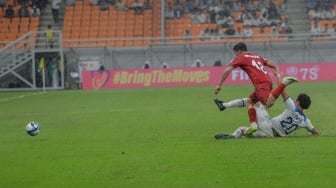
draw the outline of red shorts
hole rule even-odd
[[[263,104],[265,105],[271,93],[272,89],[272,83],[270,82],[262,82],[264,83],[254,84],[255,88],[254,92],[249,95],[249,97],[253,103],[257,103],[259,101]]]

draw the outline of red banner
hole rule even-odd
[[[216,85],[219,81],[224,70],[225,70],[225,66],[219,67],[193,67],[177,68],[155,69],[135,69],[119,70],[97,71],[88,71],[84,70],[82,73],[82,89],[95,89],[126,88],[158,87],[194,86],[199,85]],[[298,78],[302,82],[313,82],[336,81],[336,75],[333,70],[336,70],[336,63],[310,63],[308,64],[284,64],[279,66],[282,76],[293,76]],[[223,84],[242,84],[251,83],[245,72],[240,69],[234,69],[231,73],[227,80]]]

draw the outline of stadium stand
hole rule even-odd
[[[165,37],[165,43],[179,43],[184,42],[201,43],[210,39],[214,42],[233,41],[242,40],[249,41],[284,42],[289,41],[286,34],[290,31],[286,24],[288,18],[284,10],[286,9],[286,1],[280,0],[270,0],[260,1],[256,0],[242,1],[238,0],[232,1],[218,1],[223,4],[210,3],[216,1],[204,1],[209,3],[205,4],[196,5],[186,0],[165,0],[165,13],[162,13],[162,7],[161,0],[139,0],[141,4],[149,3],[150,7],[144,9],[142,13],[138,14],[131,8],[134,0],[121,0],[121,2],[129,8],[126,10],[118,10],[115,6],[111,4],[108,10],[100,10],[99,5],[91,5],[89,0],[79,0],[73,5],[65,5],[64,18],[62,29],[62,33],[64,41],[63,47],[76,46],[99,46],[118,47],[145,46],[162,42],[161,37]],[[18,18],[17,11],[20,5],[16,4],[14,7],[16,17],[12,19],[1,17],[0,19],[1,33],[0,42],[1,47],[28,31],[37,31],[40,23],[39,17],[25,18]],[[336,8],[334,0],[323,1],[315,0],[305,0],[307,3],[307,15],[311,15],[313,10],[326,9],[334,11],[334,18],[326,18],[322,17],[318,19],[320,27],[327,25],[331,31],[335,24],[335,14]],[[276,18],[270,18],[272,14],[269,12],[269,19],[264,23],[260,23],[260,18],[262,14],[262,7],[272,7],[272,5],[275,9]],[[236,33],[231,37],[226,34],[229,22],[224,19],[232,19],[234,29]],[[249,28],[254,32],[251,37],[244,36],[244,28]],[[252,16],[255,21],[247,22],[243,21],[247,14]],[[271,37],[271,32],[274,27],[277,29],[280,35],[273,35],[277,37]],[[332,34],[326,36],[314,37],[314,40],[329,39]],[[318,8],[310,6],[309,1],[317,1]],[[15,0],[8,0],[6,4],[14,4]],[[188,40],[183,39],[186,32],[189,32],[188,36]],[[204,17],[197,18],[199,11]],[[161,15],[165,16],[164,23],[162,23]],[[222,23],[217,21],[223,17]],[[4,15],[4,8],[0,10]],[[312,24],[315,19],[310,18]],[[229,8],[222,9],[224,6]],[[164,24],[165,28],[161,28]]]
[[[307,6],[307,15],[309,19],[310,25],[310,30],[312,38],[314,41],[325,40],[329,40],[335,38],[336,28],[336,1],[334,0],[328,0],[324,1],[318,0],[306,0]]]
[[[286,21],[287,16],[278,12],[283,6],[284,1],[267,1],[266,4],[262,4],[258,1],[254,1],[254,0],[242,5],[240,1],[235,1],[239,7],[234,11],[234,1],[225,1],[224,4],[214,2],[207,4],[202,4],[198,5],[194,4],[188,4],[187,1],[179,1],[180,5],[174,1],[166,1],[166,8],[165,12],[166,20],[166,37],[179,37],[183,36],[185,31],[191,31],[191,34],[192,42],[203,42],[202,37],[215,39],[215,42],[224,42],[220,39],[229,40],[233,40],[264,41],[274,41],[278,42],[283,41],[287,41],[287,37],[279,37],[281,38],[270,37],[271,28],[275,26],[280,28],[280,24]],[[240,30],[243,31],[246,25],[250,27],[254,35],[260,37],[254,37],[248,38],[244,37],[244,32],[242,37],[240,33],[235,34],[233,38],[229,39],[225,34],[230,24],[228,20],[230,20],[235,32]],[[276,16],[270,20],[266,20],[267,22],[263,23],[260,21],[261,9],[264,6],[274,6],[276,10]],[[243,20],[248,13],[254,21],[250,26],[249,24]],[[172,39],[173,43],[177,42],[181,42],[180,40]],[[182,15],[179,15],[179,10]]]
[[[0,29],[1,27],[0,34],[0,41],[4,41],[0,44],[0,48],[4,47],[6,43],[16,40],[17,38],[30,31],[38,31],[39,19],[38,17],[33,17],[31,18],[27,17],[23,18],[15,17],[11,19],[6,18],[1,16],[0,21]]]
[[[6,3],[5,7],[1,8],[0,11],[2,15],[0,18],[0,48],[4,47],[6,44],[17,39],[17,38],[30,31],[38,31],[38,29],[40,21],[39,17],[20,17],[18,13],[19,8],[21,5],[15,0],[7,0]],[[12,6],[14,11],[14,16],[15,17],[11,18],[6,17],[5,13],[8,6]],[[27,5],[33,3],[31,2],[33,1],[29,0]]]
[[[159,42],[158,38],[162,37],[161,24],[162,8],[161,1],[150,1],[152,8],[144,10],[143,14],[137,14],[130,8],[135,0],[122,0],[122,3],[128,7],[128,10],[118,10],[113,5],[107,10],[101,11],[98,6],[91,6],[89,0],[78,1],[74,6],[69,6],[65,7],[65,12],[63,32],[63,39],[76,40],[81,42],[68,42],[64,46],[102,46],[116,47],[133,46],[142,46]],[[226,29],[217,24],[209,21],[210,13],[209,8],[202,10],[206,17],[206,21],[203,23],[194,22],[192,18],[195,11],[190,7],[197,5],[188,4],[186,0],[177,1],[171,0],[166,0],[166,9],[164,14],[166,17],[164,30],[166,39],[166,43],[176,43],[187,42],[182,38],[187,30],[191,32],[191,38],[190,42],[203,42],[200,37],[206,29],[218,31],[220,36],[215,37],[217,42],[224,42],[219,39],[228,40],[224,34]],[[260,35],[261,37],[244,38],[244,40],[251,41],[287,41],[287,37],[278,37],[280,38],[269,37],[272,25],[264,25],[262,26],[256,25],[252,27],[253,32],[256,36]],[[249,9],[249,4],[243,5],[240,11],[232,11],[232,16],[234,20],[238,20],[238,17],[246,7]],[[234,30],[244,30],[244,24],[238,21],[234,26]],[[259,17],[260,13],[259,9],[254,9],[252,14]],[[170,8],[173,17],[168,18],[166,10]],[[279,20],[275,25],[286,19],[284,15],[280,15]],[[255,7],[259,6],[259,1],[250,1]],[[242,40],[241,36],[229,40]],[[281,2],[276,0],[274,5],[278,6]],[[142,0],[141,3],[146,3]]]
[[[143,14],[136,14],[134,10],[129,8],[128,10],[117,10],[117,7],[112,6],[107,10],[100,10],[98,6],[91,6],[89,0],[82,1],[78,1],[74,6],[65,6],[65,13],[63,31],[63,38],[65,39],[76,40],[80,42],[74,42],[66,43],[65,47],[70,46],[88,46],[86,45],[95,46],[124,47],[125,46],[141,46],[146,45],[152,42],[150,38],[157,37],[161,37],[161,33],[160,29],[161,25],[161,5],[160,1],[153,1],[153,8],[144,9]],[[131,7],[134,0],[124,0],[123,2],[126,6]],[[143,0],[139,2],[146,2]]]

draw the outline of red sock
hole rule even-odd
[[[257,118],[256,116],[256,112],[255,108],[250,108],[248,109],[248,113],[249,119],[251,124],[255,122],[256,122]]]
[[[282,83],[278,85],[275,89],[271,91],[271,95],[272,94],[274,98],[278,98],[279,96],[282,92],[286,86]]]

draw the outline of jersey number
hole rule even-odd
[[[264,67],[262,63],[258,61],[257,62],[254,60],[252,60],[252,66],[256,67],[257,69],[261,71],[265,74],[267,74],[267,72]]]
[[[286,134],[288,134],[294,131],[298,128],[298,125],[294,123],[292,118],[290,117],[287,118],[287,119],[280,122],[281,125],[284,130],[285,130]]]

